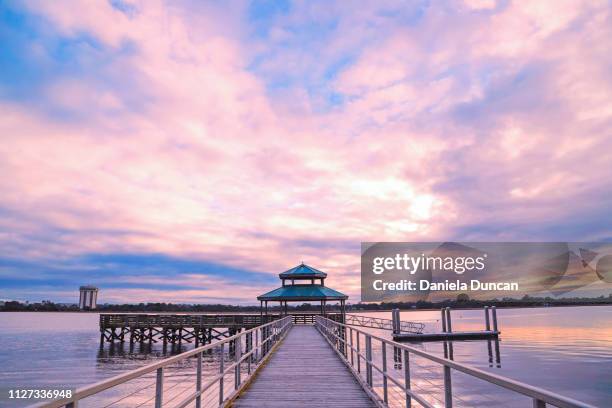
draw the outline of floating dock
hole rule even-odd
[[[429,333],[414,334],[408,333],[393,335],[393,339],[396,341],[437,341],[460,340],[478,340],[495,338],[499,336],[500,332],[494,331],[480,331],[468,332],[462,331],[460,332],[451,332]]]
[[[442,332],[428,332],[408,333],[401,331],[400,317],[400,313],[398,309],[393,310],[392,314],[393,318],[393,341],[400,341],[416,342],[425,341],[477,340],[498,338],[501,333],[498,328],[497,315],[495,306],[484,306],[485,320],[485,329],[481,331],[452,331],[451,307],[441,309]]]

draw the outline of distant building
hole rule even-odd
[[[97,305],[98,288],[94,286],[81,286],[80,291],[79,308],[82,310],[92,310],[96,309]]]

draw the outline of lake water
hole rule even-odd
[[[520,309],[499,309],[498,316],[502,333],[500,342],[474,341],[453,342],[453,359],[459,361],[601,407],[612,407],[612,306]],[[155,343],[151,350],[137,344],[131,348],[129,343],[100,348],[97,313],[0,313],[0,392],[0,407],[14,407],[25,406],[26,402],[7,399],[7,390],[13,388],[74,388],[102,380],[149,363],[165,356],[161,345]],[[462,373],[453,373],[453,388],[457,406],[530,406],[528,401],[490,384],[469,378]],[[441,383],[441,369],[417,358],[412,367],[414,389],[428,395],[431,402],[440,406],[439,387]],[[482,310],[455,310],[453,314],[453,330],[480,330],[484,328],[484,315]],[[439,330],[440,313],[435,311],[403,311],[401,319],[424,322],[428,331]],[[177,368],[171,379],[175,381],[177,394],[182,387],[183,377],[188,377],[193,370],[192,363]],[[442,342],[415,344],[418,348],[443,356]],[[93,399],[82,406],[105,406],[110,399]],[[184,344],[181,349],[167,349],[165,355],[191,349],[192,345]],[[113,406],[133,407],[137,405],[133,400],[126,400]],[[361,313],[390,319],[390,312]],[[143,397],[137,401],[147,407],[149,392],[143,392]],[[371,329],[364,329],[389,338],[390,332]],[[111,398],[121,394],[117,391],[106,396]],[[151,379],[146,378],[136,385],[141,386]],[[403,372],[398,368],[398,376]]]

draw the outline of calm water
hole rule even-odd
[[[453,359],[460,361],[602,407],[612,407],[612,307],[576,307],[570,308],[508,309],[498,311],[502,334],[500,343],[482,341],[453,342]],[[6,400],[7,388],[74,388],[105,379],[164,357],[162,345],[153,345],[152,350],[127,344],[99,347],[98,314],[80,313],[0,313],[0,362],[0,385],[2,393],[0,406],[14,407],[27,405]],[[456,406],[530,406],[528,401],[481,381],[474,380],[457,372],[453,377],[453,389],[457,397]],[[413,387],[430,396],[434,404],[440,398],[437,392],[441,383],[441,369],[416,358],[413,362]],[[453,330],[483,329],[483,310],[458,311],[453,311]],[[401,319],[427,323],[427,331],[439,330],[439,312],[419,311],[404,311]],[[193,371],[193,364],[186,363],[169,374],[169,383],[179,395],[184,382]],[[107,400],[93,400],[83,406],[103,406],[117,396],[125,394],[126,390],[117,391],[106,394]],[[442,355],[443,347],[440,342],[416,344],[421,349]],[[150,385],[151,377],[126,386],[140,388]],[[113,406],[136,407],[135,400],[126,400]],[[138,403],[147,404],[150,389],[143,391]],[[378,312],[369,315],[390,318],[390,313]],[[389,337],[390,332],[370,330],[376,334]],[[165,355],[182,351],[167,349]],[[192,390],[192,384],[186,383],[186,389]],[[388,353],[393,367],[393,353]],[[193,347],[185,344],[182,350]],[[397,367],[398,377],[403,372]]]

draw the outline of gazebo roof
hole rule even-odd
[[[280,287],[257,297],[258,300],[263,301],[304,301],[327,300],[346,300],[348,296],[330,288],[320,285],[310,284],[312,285],[295,285]]]
[[[328,276],[326,273],[316,269],[303,263],[297,266],[279,274],[280,279],[297,279],[301,278],[312,279],[324,279]]]

